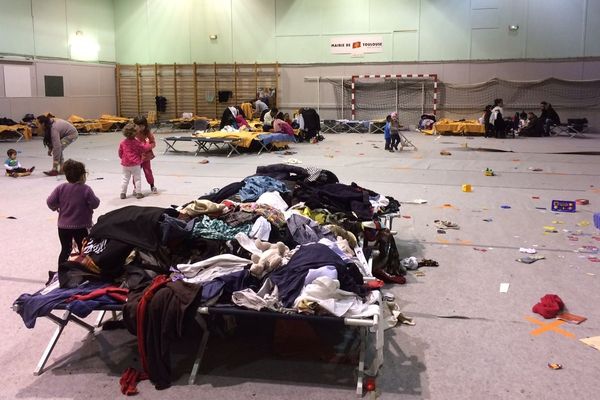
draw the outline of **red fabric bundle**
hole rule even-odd
[[[547,294],[541,298],[539,303],[533,306],[532,311],[541,315],[546,319],[555,318],[559,312],[561,312],[564,308],[564,304],[562,300],[558,295],[552,294]]]

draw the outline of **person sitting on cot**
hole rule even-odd
[[[30,174],[35,170],[35,166],[28,169],[22,167],[20,163],[17,159],[17,151],[11,148],[7,152],[7,158],[4,163],[6,174],[12,177],[17,177],[21,174]]]
[[[277,115],[273,122],[273,127],[272,131],[276,133],[283,133],[292,136],[294,136],[294,131],[291,125],[286,122],[283,118],[284,118],[283,114],[281,112],[277,114]]]
[[[559,116],[551,104],[545,101],[541,101],[541,114],[540,119],[543,126],[544,135],[549,137],[551,128],[554,125],[560,125],[561,121]]]
[[[242,114],[243,113],[238,113],[235,118],[236,123],[239,130],[251,130],[251,128],[247,121]]]
[[[540,136],[540,129],[538,117],[532,112],[527,113],[527,120],[526,125],[519,130],[519,135],[524,136]]]

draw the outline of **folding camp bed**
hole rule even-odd
[[[337,120],[338,124],[336,128],[339,129],[339,132],[352,133],[364,133],[365,129],[367,132],[369,129],[370,121],[366,120],[345,120]]]
[[[321,121],[321,133],[339,133],[336,129],[337,125],[337,121],[335,120],[325,120]]]
[[[557,125],[553,125],[550,129],[550,136],[557,136],[565,132],[570,138],[581,137],[579,138],[585,137],[582,132],[588,127],[588,122],[587,118],[580,118],[576,119],[568,119],[566,123],[561,124]]]
[[[371,131],[371,121],[365,120],[356,120],[339,119],[335,120],[323,120],[321,126],[321,133],[362,133]]]
[[[196,314],[196,319],[203,331],[194,363],[188,381],[189,386],[194,383],[208,343],[210,332],[206,319],[207,316],[220,315],[225,315],[237,317],[264,318],[283,320],[299,320],[313,323],[350,326],[359,328],[360,334],[360,344],[356,392],[357,396],[361,396],[363,392],[363,381],[365,373],[375,376],[383,362],[383,326],[380,322],[382,317],[381,312],[371,317],[365,318],[347,318],[331,316],[318,316],[293,313],[289,314],[270,311],[258,311],[245,309],[232,305],[199,307]],[[34,375],[38,376],[44,372],[44,368],[62,333],[69,322],[73,322],[87,330],[90,335],[96,333],[96,329],[102,326],[106,312],[112,312],[112,320],[118,320],[124,305],[104,306],[93,311],[100,311],[96,324],[91,325],[71,313],[64,303],[56,306],[46,317],[59,326],[50,339],[34,371]],[[374,344],[375,348],[375,354],[369,368],[365,371],[365,358],[371,334],[375,336]],[[15,304],[12,309],[17,313],[19,306]],[[63,311],[62,317],[52,313]]]
[[[19,142],[23,139],[30,140],[32,135],[31,129],[29,126],[22,124],[18,124],[10,126],[4,125],[0,125],[0,141],[12,141]]]
[[[259,156],[263,151],[270,152],[270,145],[283,145],[286,143],[295,143],[296,141],[295,137],[293,136],[281,133],[267,133],[258,135],[256,141],[260,146],[258,154]]]
[[[372,375],[376,374],[383,362],[383,326],[380,322],[382,317],[381,313],[368,318],[348,318],[332,316],[321,316],[293,313],[289,314],[269,311],[258,311],[243,309],[238,306],[224,306],[198,307],[196,318],[203,331],[195,361],[188,381],[190,385],[194,383],[207,346],[210,334],[204,316],[209,315],[224,315],[257,318],[265,318],[281,320],[298,320],[321,324],[338,325],[357,327],[360,332],[360,343],[359,358],[357,368],[357,377],[356,394],[360,397],[363,393],[363,382],[365,373]],[[375,350],[375,355],[369,368],[365,371],[365,358],[371,334],[375,336],[374,344]]]
[[[201,151],[209,152],[212,147],[217,149],[221,146],[226,146],[229,150],[227,157],[230,157],[233,153],[240,154],[238,147],[238,139],[216,138],[208,138],[185,136],[170,136],[172,137],[163,138],[163,140],[167,146],[164,152],[165,155],[168,151],[179,152],[174,146],[178,141],[189,142],[193,142],[197,147],[195,154],[195,157],[199,155]]]
[[[44,372],[44,367],[48,360],[64,329],[69,322],[73,322],[86,330],[90,333],[94,333],[96,329],[102,326],[106,313],[110,311],[112,315],[111,320],[117,320],[122,309],[123,305],[109,305],[95,309],[99,314],[95,324],[91,325],[74,315],[67,308],[67,304],[62,303],[56,306],[50,313],[44,316],[59,326],[50,339],[33,373],[37,376]],[[13,303],[12,310],[19,313],[19,305]],[[60,316],[53,313],[62,311],[62,315]]]
[[[376,133],[384,133],[384,129],[386,124],[385,120],[381,121],[369,121],[369,133],[375,134]]]

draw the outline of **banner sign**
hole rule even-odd
[[[354,36],[350,37],[335,37],[330,40],[330,50],[332,54],[352,54],[375,53],[383,52],[383,40],[382,36]]]

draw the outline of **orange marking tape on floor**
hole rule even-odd
[[[567,337],[571,338],[575,338],[575,335],[558,327],[566,322],[561,320],[556,320],[549,323],[545,323],[534,318],[530,317],[525,317],[526,320],[540,326],[541,327],[530,331],[531,335],[535,336],[539,335],[544,332],[549,331],[553,331]]]

